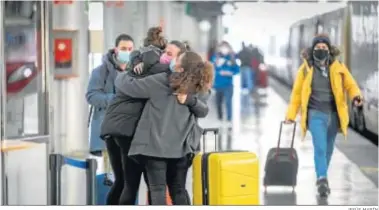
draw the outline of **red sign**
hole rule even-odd
[[[53,0],[54,4],[71,4],[74,2],[71,0],[72,1],[68,0],[64,1],[60,0],[54,0],[54,2]]]
[[[71,67],[72,61],[72,40],[70,39],[56,39],[54,42],[55,62],[55,66],[59,68],[66,68]]]

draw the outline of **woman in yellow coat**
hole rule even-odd
[[[319,35],[313,38],[311,47],[302,52],[302,56],[304,60],[297,73],[296,79],[293,87],[290,102],[286,116],[286,123],[293,123],[299,110],[301,113],[301,126],[304,139],[307,129],[311,132],[314,149],[314,158],[317,181],[316,183],[320,196],[327,196],[330,192],[327,176],[327,172],[334,147],[336,135],[340,130],[346,138],[349,120],[347,100],[347,96],[352,100],[355,106],[362,106],[363,102],[359,88],[346,66],[336,59],[339,54],[339,50],[334,46],[332,46],[328,37],[324,35]]]

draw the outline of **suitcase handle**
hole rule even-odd
[[[219,128],[207,128],[203,129],[203,134],[202,132],[203,138],[203,151],[204,153],[206,148],[205,143],[206,145],[205,140],[205,135],[209,132],[213,132],[215,137],[215,151],[216,151],[218,147],[217,146],[217,136],[219,133]]]
[[[281,137],[283,124],[286,124],[285,121],[281,121],[280,126],[278,141],[277,145],[276,154],[276,159],[278,156],[280,147]],[[294,145],[294,141],[296,129],[296,124],[297,126],[296,122],[293,122],[294,125],[293,130],[292,138],[291,142],[291,146],[290,148],[292,149]],[[292,154],[292,158],[294,158],[294,154]]]
[[[209,132],[214,132],[214,133],[216,136],[219,132],[219,128],[207,128],[203,129],[203,135],[204,135]]]

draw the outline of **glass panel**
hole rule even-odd
[[[6,86],[7,101],[6,104],[6,112],[5,135],[6,139],[17,138],[46,134],[45,123],[45,112],[44,105],[46,102],[43,85],[44,86],[41,62],[41,25],[40,2],[32,1],[5,1],[5,50]]]

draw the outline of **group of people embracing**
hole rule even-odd
[[[143,175],[148,188],[148,197],[150,205],[166,205],[166,187],[174,205],[190,205],[190,199],[185,186],[188,169],[191,165],[194,155],[198,152],[202,131],[196,119],[206,117],[208,113],[207,101],[210,94],[214,75],[213,65],[191,50],[185,43],[178,41],[167,41],[163,35],[161,27],[152,27],[148,31],[142,47],[134,50],[134,42],[131,36],[124,34],[119,35],[115,42],[115,48],[110,50],[104,57],[101,65],[94,69],[91,75],[86,96],[88,102],[91,106],[92,111],[90,123],[90,146],[93,153],[106,149],[114,176],[114,181],[106,201],[106,205],[134,205],[138,194],[141,176]]]

